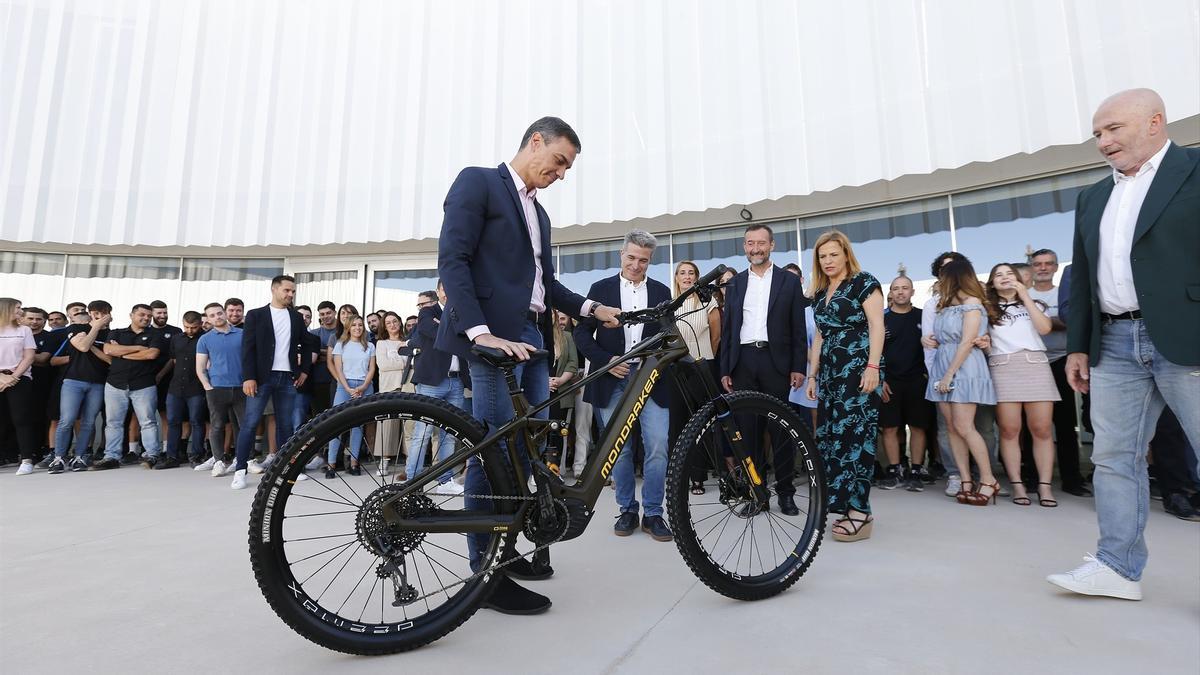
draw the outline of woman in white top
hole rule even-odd
[[[16,432],[19,452],[22,460],[16,475],[26,475],[32,473],[34,456],[40,446],[34,420],[38,419],[34,413],[31,369],[36,349],[36,345],[31,329],[21,323],[24,316],[20,300],[5,297],[0,299],[0,414],[7,414]]]
[[[372,381],[376,370],[375,346],[367,340],[365,322],[361,316],[353,316],[346,322],[347,330],[334,342],[329,365],[330,372],[338,383],[333,403],[335,407],[353,399],[374,393]],[[362,427],[355,427],[350,434],[351,459],[347,473],[356,476],[361,475],[359,456],[363,438]],[[328,460],[326,478],[336,478],[334,467],[341,445],[340,437],[329,441]]]
[[[376,342],[376,362],[379,373],[379,392],[400,391],[405,373],[410,357],[401,351],[408,345],[403,334],[403,320],[394,312],[386,312],[381,323],[382,331],[381,339]],[[381,477],[387,475],[389,458],[396,458],[402,453],[403,436],[402,431],[403,423],[399,420],[386,420],[378,424],[377,438],[373,453],[381,458],[378,472]]]
[[[1012,489],[1012,502],[1026,507],[1031,503],[1020,477],[1021,453],[1019,443],[1023,410],[1033,442],[1033,455],[1038,475],[1038,502],[1043,507],[1058,506],[1050,488],[1055,451],[1051,434],[1054,402],[1061,400],[1054,380],[1041,336],[1052,331],[1051,320],[1044,314],[1044,304],[1032,298],[1012,266],[1002,263],[992,268],[987,284],[988,299],[998,308],[1000,319],[991,329],[991,346],[988,352],[989,371],[995,387],[997,404],[996,414],[1000,435],[1000,452]]]
[[[719,346],[721,325],[717,298],[713,298],[706,304],[694,295],[687,299],[676,313],[678,327],[692,357],[698,366],[708,368],[715,382],[720,380],[715,357]],[[701,275],[698,266],[691,261],[681,261],[676,265],[672,284],[674,298],[692,287]],[[692,412],[680,396],[672,396],[670,408],[670,438],[678,437]],[[690,478],[692,494],[701,495],[705,493],[704,482],[707,477],[707,471],[696,469]]]

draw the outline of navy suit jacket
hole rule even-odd
[[[624,328],[607,328],[591,317],[580,320],[572,333],[578,349],[589,362],[589,373],[604,366],[614,357],[625,353]],[[584,401],[605,408],[610,402],[620,380],[611,374],[606,374],[585,388]],[[621,307],[620,274],[598,281],[592,285],[587,297],[611,307]],[[650,308],[670,299],[670,291],[665,285],[652,279],[647,279],[647,303]],[[669,405],[673,384],[660,379],[652,391],[651,398],[664,408]],[[663,330],[659,322],[644,323],[642,337],[649,337]],[[670,375],[664,371],[664,377]]]
[[[244,332],[241,343],[242,351],[242,380],[254,380],[260,383],[264,381],[271,372],[274,359],[275,341],[275,334],[269,305],[249,310],[245,315],[242,327]],[[302,316],[293,308],[289,308],[288,312],[291,320],[291,337],[288,357],[293,379],[297,378],[300,373],[309,373],[311,369],[311,354],[305,344],[304,335],[307,331]]]
[[[493,335],[507,340],[518,341],[527,320],[536,269],[530,237],[514,182],[504,164],[496,168],[469,167],[461,171],[450,188],[444,203],[444,219],[439,241],[438,271],[448,299],[435,344],[438,349],[465,359],[470,357],[470,344],[465,330],[485,324]],[[552,308],[577,319],[585,298],[567,289],[555,279],[553,250],[550,241],[550,219],[539,203],[536,207],[541,235],[541,266],[546,308],[540,326],[546,348],[552,351]]]
[[[807,336],[804,310],[810,303],[804,295],[798,277],[774,265],[767,314],[767,333],[768,351],[777,370],[786,377],[791,372],[807,373]],[[740,337],[749,270],[734,275],[725,289],[726,302],[722,319],[721,346],[719,358],[721,376],[731,376],[738,363],[740,352]]]
[[[439,321],[443,319],[444,313],[440,305],[435,304],[421,309],[418,315],[418,321],[408,341],[408,347],[421,350],[415,359],[411,381],[415,384],[437,386],[446,380],[453,355],[436,348],[435,344],[439,326]],[[466,361],[460,358],[459,365],[459,379],[469,388],[469,382]]]

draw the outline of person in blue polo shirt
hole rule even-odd
[[[242,329],[232,325],[228,322],[223,306],[219,303],[211,303],[205,307],[205,316],[213,327],[199,339],[196,346],[196,371],[204,389],[210,414],[209,441],[212,457],[196,467],[196,471],[211,471],[212,477],[219,477],[227,474],[230,468],[224,461],[224,437],[226,424],[232,420],[241,426],[245,413],[245,396],[242,389],[241,354]]]

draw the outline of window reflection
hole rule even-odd
[[[720,229],[686,233],[674,235],[672,247],[675,261],[692,260],[698,267],[702,276],[721,263],[740,272],[745,270],[749,264],[745,256],[743,244],[746,225]],[[772,228],[776,247],[771,260],[779,266],[797,262],[797,245],[796,220],[789,220],[764,223]]]
[[[424,269],[422,270],[400,270],[378,271],[374,273],[374,297],[373,306],[375,310],[394,311],[403,318],[417,314],[418,293],[426,291],[435,291],[438,278],[437,269]]]
[[[577,293],[586,295],[592,284],[601,279],[613,276],[620,271],[620,251],[623,240],[614,240],[602,242],[561,246],[557,274],[559,281],[569,289]],[[658,241],[647,272],[648,277],[668,285],[670,281],[670,255],[668,235],[656,235]]]

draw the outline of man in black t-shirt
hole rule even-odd
[[[883,402],[879,418],[885,455],[889,464],[878,486],[886,490],[894,489],[905,483],[908,491],[922,492],[924,484],[933,482],[932,477],[923,465],[926,446],[926,431],[933,419],[932,405],[924,398],[928,376],[920,343],[922,311],[911,304],[913,284],[907,276],[899,276],[891,282],[889,294],[892,303],[884,316],[885,338],[883,355],[886,366],[886,376],[883,388]],[[901,465],[899,436],[905,424],[909,427],[910,468],[906,476]]]
[[[178,466],[181,456],[182,430],[185,414],[190,425],[190,436],[188,458],[193,467],[203,462],[204,415],[207,405],[204,388],[196,372],[196,348],[201,332],[201,318],[198,312],[190,311],[183,314],[183,329],[174,335],[168,344],[168,357],[172,374],[168,381],[168,391],[166,396],[167,424],[166,456],[153,465],[155,469],[168,469]]]
[[[181,329],[168,323],[169,319],[169,311],[165,301],[155,300],[150,303],[152,311],[152,316],[149,330],[159,332],[163,348],[162,352],[156,362],[157,408],[160,418],[160,429],[165,428],[167,408],[166,399],[171,379],[171,373],[174,365],[168,354],[170,344],[175,337],[181,333]]]
[[[31,370],[32,381],[33,412],[36,417],[35,424],[38,445],[37,454],[41,457],[44,444],[47,444],[48,416],[51,391],[55,373],[50,364],[51,353],[47,349],[50,333],[45,330],[47,315],[46,310],[36,307],[25,307],[23,321],[33,334],[35,345],[35,355]]]
[[[141,444],[147,453],[143,465],[152,469],[160,456],[159,427],[157,417],[156,361],[165,347],[161,342],[161,332],[149,330],[153,310],[146,304],[137,304],[131,310],[129,327],[111,331],[103,352],[113,358],[104,389],[105,417],[106,421],[105,434],[106,445],[104,458],[92,466],[92,470],[105,470],[119,467],[124,437],[124,421],[131,404],[141,429]]]
[[[70,465],[72,471],[88,470],[87,460],[96,418],[104,401],[104,386],[112,358],[102,351],[109,337],[108,327],[112,318],[110,304],[101,299],[88,304],[88,314],[91,318],[90,322],[73,324],[65,329],[63,351],[70,351],[70,358],[66,368],[60,394],[59,419],[55,437],[55,457],[49,466],[49,473],[61,473],[67,469],[66,456],[70,447],[75,421],[79,421],[80,427],[74,450],[75,456]]]

